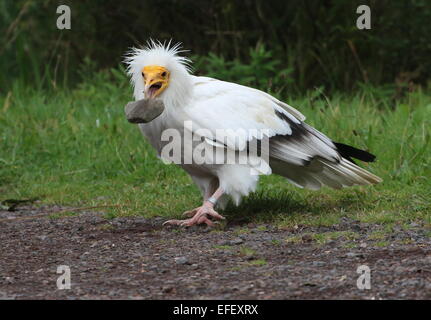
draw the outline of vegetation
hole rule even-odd
[[[103,209],[111,215],[178,216],[184,211],[200,204],[200,194],[188,176],[174,165],[164,165],[141,135],[137,127],[126,122],[123,112],[124,104],[131,99],[131,89],[123,70],[115,68],[92,74],[74,89],[38,90],[24,85],[17,80],[9,93],[0,97],[1,150],[0,155],[0,200],[38,198],[44,203],[54,203],[79,206],[114,206]],[[258,191],[245,200],[239,208],[229,206],[224,214],[230,219],[243,219],[255,221],[275,221],[281,225],[309,224],[318,225],[335,223],[342,215],[368,222],[391,223],[425,220],[430,224],[431,170],[430,127],[431,93],[423,88],[407,94],[405,98],[394,101],[390,92],[365,85],[355,94],[334,94],[326,97],[321,89],[310,90],[301,96],[283,96],[284,100],[307,116],[308,122],[335,140],[351,144],[371,151],[377,155],[377,162],[367,165],[367,169],[382,177],[385,181],[377,186],[352,188],[338,191],[326,189],[316,192],[298,189],[281,177],[273,176],[262,177]]]
[[[393,0],[365,1],[372,8],[372,30],[363,31],[356,29],[356,7],[364,1],[251,1],[177,1],[133,0],[122,3],[113,0],[61,1],[72,9],[72,30],[57,30],[55,24],[58,1],[7,0],[0,3],[0,51],[1,55],[0,96],[0,200],[39,198],[43,203],[82,206],[111,206],[103,209],[109,216],[134,215],[171,217],[200,204],[200,194],[188,176],[176,166],[163,164],[142,137],[138,129],[124,120],[123,107],[131,98],[131,89],[121,62],[127,48],[145,43],[148,38],[181,41],[193,60],[195,73],[237,82],[267,91],[300,110],[311,124],[335,140],[369,150],[377,155],[377,162],[365,166],[385,180],[382,184],[372,187],[358,187],[339,191],[326,189],[315,192],[295,188],[284,179],[276,176],[262,177],[258,191],[246,199],[240,207],[229,206],[224,213],[229,219],[276,222],[281,226],[293,226],[297,224],[329,225],[338,221],[341,216],[349,216],[362,221],[389,224],[423,220],[430,224],[431,173],[430,118],[431,111],[430,64],[431,2],[424,0]]]
[[[289,71],[289,77],[293,80],[284,83],[286,92],[299,91],[324,86],[326,90],[358,89],[358,81],[376,85],[387,85],[398,88],[399,94],[417,84],[426,84],[431,74],[430,43],[431,25],[431,2],[427,0],[370,0],[364,1],[329,0],[325,1],[301,0],[246,0],[242,1],[228,0],[210,1],[180,0],[130,0],[126,1],[106,0],[77,1],[69,0],[5,0],[0,3],[0,43],[1,60],[0,89],[5,93],[12,85],[11,79],[23,79],[27,84],[47,87],[77,84],[81,78],[77,67],[87,61],[92,61],[98,69],[114,67],[120,63],[127,48],[144,44],[150,38],[179,41],[193,54],[205,57],[215,55],[227,61],[237,60],[246,63],[250,62],[250,50],[255,50],[256,46],[264,45],[279,62],[277,68]],[[55,23],[58,16],[56,9],[59,4],[70,5],[72,19],[71,30],[58,30]],[[371,30],[357,30],[357,6],[367,4],[371,9]],[[196,71],[204,74],[208,71],[202,64]],[[235,77],[243,77],[240,71]]]

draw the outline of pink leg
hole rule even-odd
[[[208,198],[209,198],[216,192],[219,187],[219,183],[218,179],[214,177],[209,183],[209,184],[204,193],[203,202],[202,206],[184,212],[183,215],[190,218],[194,216],[200,208],[204,205]]]
[[[190,211],[184,213],[192,218],[188,219],[182,220],[169,220],[164,223],[164,225],[167,224],[185,226],[192,226],[198,224],[204,223],[210,226],[214,226],[214,223],[208,218],[209,216],[219,220],[226,219],[214,210],[214,204],[206,199],[202,206]],[[219,187],[211,197],[217,200],[223,195],[224,191]]]

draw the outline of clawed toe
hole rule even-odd
[[[187,227],[200,224],[205,224],[209,226],[215,226],[216,223],[210,220],[209,217],[219,220],[225,219],[224,217],[211,208],[204,207],[200,207],[189,211],[184,212],[183,215],[189,217],[189,219],[181,220],[172,219],[167,221],[162,224],[165,225],[172,225],[185,226]]]
[[[225,220],[225,217],[221,215],[217,212],[214,210],[210,210],[207,214],[216,219],[221,220]]]
[[[216,224],[206,217],[202,217],[196,220],[192,219],[178,220],[174,219],[166,221],[163,224],[163,226],[168,225],[175,225],[185,227],[189,227],[195,225],[204,223],[208,225],[209,226],[216,226],[214,225]]]
[[[168,225],[181,225],[181,223],[185,220],[181,220],[171,219],[173,220],[168,220],[166,221],[162,224],[163,226]]]
[[[197,212],[199,208],[196,208],[192,210],[185,211],[182,215],[190,218],[194,216]]]

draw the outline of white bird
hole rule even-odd
[[[190,60],[179,55],[181,52],[179,44],[173,46],[151,41],[146,48],[130,50],[125,60],[134,90],[134,99],[139,100],[144,98],[161,99],[164,103],[165,109],[161,115],[149,123],[139,125],[144,135],[162,158],[166,147],[175,152],[180,149],[180,160],[178,164],[188,173],[201,191],[203,196],[203,205],[185,213],[190,219],[180,220],[170,220],[165,223],[186,226],[204,223],[214,225],[212,219],[225,219],[213,209],[217,203],[223,209],[230,197],[237,206],[242,198],[255,190],[260,175],[279,174],[298,187],[316,190],[324,186],[339,189],[346,186],[375,184],[383,180],[356,165],[351,158],[367,161],[373,161],[375,157],[370,153],[340,143],[336,143],[326,136],[304,122],[305,118],[298,110],[262,91],[248,87],[207,77],[193,76],[190,71]],[[192,153],[203,146],[226,152],[232,151],[239,157],[251,157],[253,147],[261,152],[260,158],[268,160],[227,163],[216,162],[209,154],[204,156],[204,162],[195,160]],[[178,131],[180,139],[170,141],[166,137],[166,132]],[[188,134],[197,134],[200,141],[191,141],[184,138]],[[222,139],[217,138],[217,129],[229,133]],[[266,141],[269,146],[267,150],[260,146]]]

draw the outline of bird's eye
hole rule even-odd
[[[164,72],[160,75],[163,77],[164,77],[168,74],[165,72]]]
[[[143,78],[145,79],[145,76],[143,72],[141,73]]]

